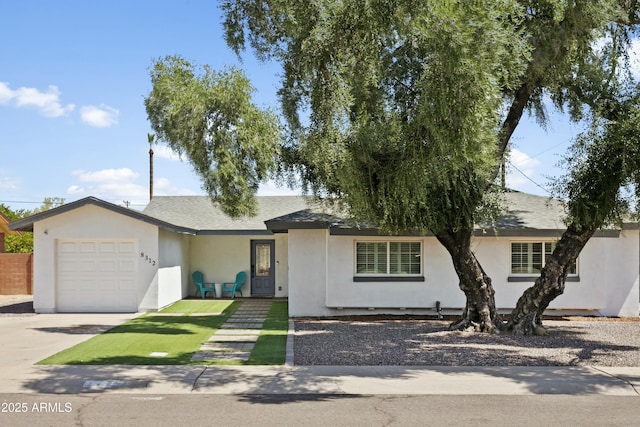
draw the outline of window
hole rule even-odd
[[[552,253],[557,243],[555,242],[511,242],[511,274],[535,275],[539,274],[547,259]],[[569,275],[576,275],[578,270],[575,262],[569,269]]]
[[[356,276],[384,276],[388,275],[409,276],[419,276],[421,273],[421,242],[356,242],[356,264],[355,268]]]

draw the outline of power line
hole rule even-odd
[[[40,201],[38,202],[30,201],[16,201],[4,200],[0,200],[0,203],[11,203],[30,204],[41,204],[44,202]]]
[[[528,157],[517,162],[515,163],[520,164],[525,163],[531,159],[534,159],[543,154],[554,149],[555,148],[562,145],[567,144],[566,140],[565,142],[561,142],[550,147],[534,155],[530,156],[523,152],[521,152],[527,156]]]
[[[538,187],[547,193],[551,195],[551,192],[546,188],[536,182],[517,167],[510,161],[508,161],[509,165],[511,166],[517,171],[524,177]]]
[[[42,201],[27,201],[5,200],[0,200],[0,203],[22,204],[34,204],[41,205],[45,203]],[[126,207],[144,206],[148,205],[145,203],[139,203],[127,202]],[[121,205],[122,202],[118,202],[106,200],[117,205]],[[66,203],[64,204],[68,203],[70,202],[64,202]]]

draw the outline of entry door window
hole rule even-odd
[[[261,243],[256,245],[255,252],[256,250],[256,257],[255,272],[256,276],[271,276],[271,247],[269,243]]]

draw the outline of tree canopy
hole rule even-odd
[[[504,88],[515,89],[530,53],[529,45],[519,29],[522,13],[516,2],[358,2],[262,2],[223,2],[227,15],[227,41],[237,50],[244,48],[246,27],[250,29],[247,38],[262,57],[274,56],[283,62],[284,72],[280,94],[284,113],[293,135],[284,151],[291,170],[299,173],[304,183],[317,194],[336,197],[348,206],[353,215],[393,231],[430,230],[470,223],[484,193],[485,184],[496,165],[495,149]]]
[[[239,69],[231,68],[216,72],[206,65],[198,67],[180,56],[168,56],[154,61],[150,69],[152,91],[145,99],[146,110],[153,129],[158,139],[167,143],[173,150],[187,158],[202,181],[204,190],[219,204],[224,212],[232,217],[255,214],[256,209],[255,194],[260,183],[267,179],[269,173],[275,170],[282,135],[278,118],[273,112],[260,109],[252,103],[251,96],[254,90],[249,81]]]

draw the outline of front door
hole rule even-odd
[[[257,296],[275,296],[275,240],[251,240],[251,294]]]

